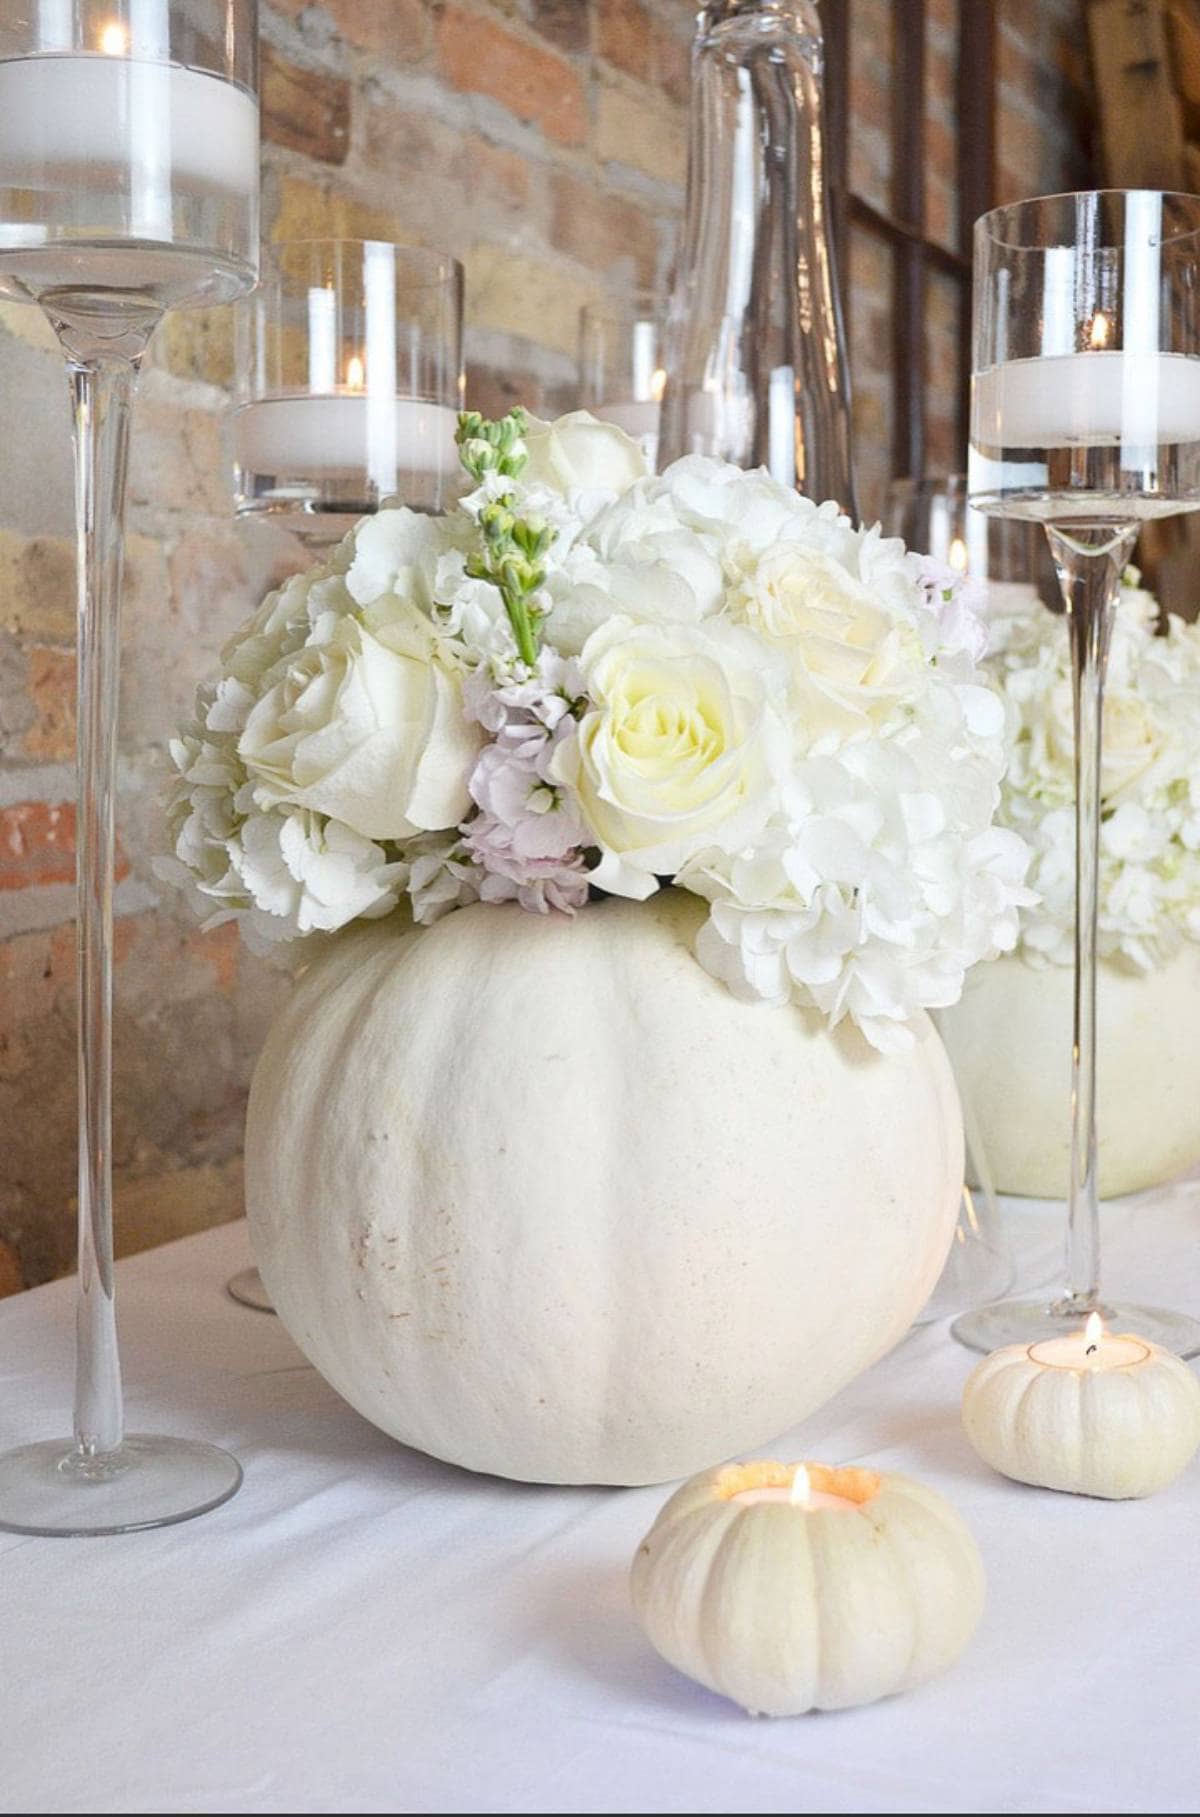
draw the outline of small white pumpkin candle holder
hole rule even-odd
[[[630,1579],[635,1613],[652,1645],[671,1665],[752,1713],[782,1716],[861,1705],[912,1687],[946,1669],[978,1625],[984,1602],[984,1570],[975,1542],[957,1513],[934,1491],[914,1481],[861,1468],[758,1461],[719,1467],[694,1477],[669,1499],[635,1555]]]
[[[1031,1345],[1014,1345],[993,1352],[976,1367],[965,1386],[962,1405],[963,1426],[974,1449],[991,1467],[1014,1480],[1051,1489],[1109,1499],[1143,1498],[1172,1481],[1200,1446],[1200,1381],[1179,1357],[1135,1335],[1108,1335],[1098,1314],[1092,1314],[1080,1333]]]

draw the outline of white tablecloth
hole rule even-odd
[[[242,1224],[140,1256],[119,1268],[130,1425],[210,1437],[236,1450],[247,1470],[243,1490],[221,1510],[180,1527],[117,1538],[48,1541],[0,1534],[0,1803],[9,1812],[962,1812],[1195,1811],[1200,1791],[1200,1464],[1149,1502],[1106,1504],[1021,1488],[989,1472],[959,1431],[958,1394],[973,1361],[937,1326],[921,1330],[774,1451],[899,1469],[933,1483],[962,1509],[984,1552],[991,1598],[980,1633],[951,1672],[913,1694],[864,1709],[787,1721],[755,1721],[670,1671],[645,1645],[626,1602],[627,1562],[667,1491],[548,1490],[470,1476],[398,1447],[356,1417],[300,1358],[278,1321],[229,1301],[223,1283],[250,1256]],[[0,1443],[47,1435],[67,1424],[73,1291],[61,1283],[0,1305]],[[1109,1287],[1200,1309],[1200,1186],[1105,1212]],[[1044,1272],[1056,1241],[1037,1213],[1012,1217],[1024,1237],[1027,1279]]]

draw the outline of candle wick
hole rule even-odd
[[[1094,1343],[1088,1345],[1085,1351],[1085,1356],[1090,1356],[1094,1354],[1098,1351],[1098,1344]]]

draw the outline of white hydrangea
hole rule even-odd
[[[1121,955],[1140,970],[1151,970],[1172,955],[1184,938],[1200,939],[1200,628],[1171,615],[1159,635],[1160,612],[1154,598],[1134,584],[1122,589],[1113,628],[1104,706],[1098,943],[1102,955]],[[1071,669],[1066,620],[1035,601],[1019,601],[994,621],[988,668],[1007,707],[1010,763],[1002,794],[1001,820],[1033,848],[1031,879],[1039,900],[1021,913],[1020,949],[1032,963],[1073,964],[1074,864],[1074,801]]]
[[[554,424],[467,426],[476,488],[442,520],[390,509],[360,523],[328,561],[277,590],[224,652],[221,680],[198,695],[196,719],[171,746],[176,776],[167,810],[172,850],[162,867],[213,920],[238,916],[256,941],[325,931],[405,905],[419,924],[474,902],[516,901],[532,912],[583,913],[594,890],[644,897],[672,881],[710,902],[699,959],[739,995],[811,1005],[833,1022],[849,1015],[879,1048],[907,1043],[915,1011],[954,1002],[969,965],[1015,944],[1018,912],[1032,903],[1018,831],[993,825],[1005,755],[1004,710],[977,667],[980,632],[973,601],[956,578],[826,504],[816,505],[758,473],[691,456],[656,478],[629,437],[578,412]],[[1127,812],[1113,830],[1147,875],[1152,830]],[[1127,787],[1143,755],[1131,720],[1120,757]],[[1157,913],[1146,887],[1128,892],[1127,918]],[[510,568],[495,567],[488,536],[500,536]],[[1048,730],[1046,762],[1061,754]]]

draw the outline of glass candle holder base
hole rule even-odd
[[[275,1309],[257,1267],[250,1267],[235,1274],[226,1284],[226,1290],[236,1302],[250,1308],[273,1314]]]
[[[1099,1312],[1110,1334],[1133,1334],[1186,1359],[1200,1354],[1200,1321],[1185,1313],[1123,1302],[1090,1304],[1066,1298],[1051,1302],[1044,1300],[1002,1300],[965,1312],[951,1323],[951,1335],[965,1347],[986,1354],[1010,1345],[1035,1343],[1051,1338],[1078,1334],[1090,1312]]]
[[[0,1455],[0,1530],[39,1536],[103,1536],[175,1524],[211,1510],[228,1500],[241,1485],[243,1474],[237,1459],[223,1449],[203,1442],[155,1435],[128,1435],[116,1450],[87,1457],[68,1440],[52,1440],[27,1445]]]

